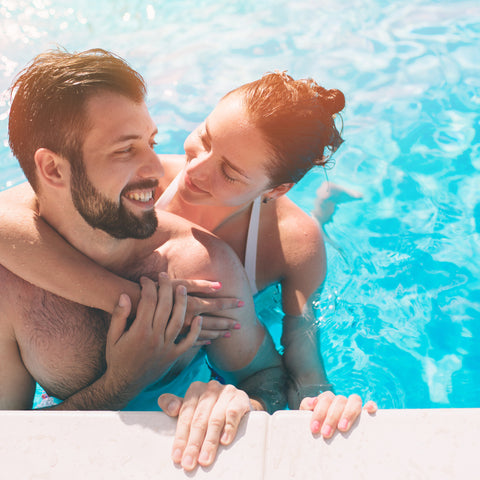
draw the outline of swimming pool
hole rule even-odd
[[[6,92],[14,74],[38,52],[59,44],[72,51],[101,46],[123,56],[144,75],[149,86],[149,106],[159,128],[158,151],[180,153],[186,136],[225,92],[272,69],[287,70],[295,77],[311,76],[329,88],[339,88],[346,93],[344,144],[335,157],[335,169],[311,171],[290,196],[308,212],[314,208],[317,187],[325,178],[362,192],[364,198],[341,204],[325,230],[332,243],[327,244],[329,269],[324,291],[314,304],[322,330],[322,349],[329,377],[339,393],[362,392],[364,397],[375,399],[381,408],[480,407],[480,68],[477,61],[480,48],[480,7],[477,2],[348,0],[344,2],[324,1],[243,1],[211,0],[97,2],[94,8],[89,1],[5,1],[0,5],[0,92]],[[0,190],[20,182],[24,177],[7,147],[8,96],[0,94]],[[260,314],[271,307],[271,300],[262,297],[258,304]]]

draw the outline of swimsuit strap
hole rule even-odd
[[[258,196],[253,203],[251,212],[246,244],[244,267],[254,296],[258,291],[256,285],[256,269],[257,249],[261,200]]]
[[[157,201],[155,205],[158,209],[162,210],[166,210],[167,207],[170,203],[177,192],[181,173],[182,173],[183,169],[182,169],[167,187]]]

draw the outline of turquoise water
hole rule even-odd
[[[0,177],[0,190],[24,180],[7,144],[8,88],[14,74],[38,52],[59,44],[72,51],[101,46],[123,56],[144,75],[149,86],[149,106],[159,128],[158,151],[180,153],[186,135],[202,120],[225,92],[270,70],[287,70],[295,77],[311,76],[329,88],[340,88],[346,93],[344,144],[335,157],[336,165],[332,170],[311,172],[290,196],[307,211],[314,209],[317,187],[325,178],[363,193],[362,199],[340,204],[331,222],[325,225],[329,266],[324,292],[315,301],[316,314],[322,327],[322,349],[329,377],[339,393],[359,392],[386,408],[480,407],[480,64],[480,5],[475,1],[394,1],[352,0],[233,2],[225,0],[143,1],[102,0],[94,6],[85,0],[55,1],[3,1],[0,7]],[[259,310],[271,310],[271,290],[259,303]],[[270,317],[271,327],[276,335],[279,327]]]

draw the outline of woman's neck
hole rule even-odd
[[[183,201],[179,195],[176,195],[170,204],[167,210],[180,216],[200,226],[213,233],[235,219],[242,217],[244,214],[249,216],[252,202],[248,202],[238,206],[220,206],[198,205],[189,204]]]

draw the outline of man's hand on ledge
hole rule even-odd
[[[180,464],[187,471],[193,470],[198,464],[205,467],[211,465],[215,458],[219,445],[229,445],[235,437],[242,417],[248,412],[261,409],[259,404],[254,400],[250,400],[247,394],[232,385],[223,385],[216,381],[211,381],[207,383],[199,382],[192,383],[188,389],[184,399],[178,397],[172,394],[164,394],[159,397],[158,404],[166,414],[173,417],[178,416],[178,422],[172,452],[172,458],[175,463]]]

